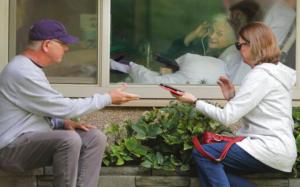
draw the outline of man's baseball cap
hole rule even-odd
[[[46,19],[35,22],[33,25],[32,25],[29,31],[29,39],[32,40],[47,40],[56,39],[61,41],[67,44],[73,44],[77,42],[78,40],[78,38],[68,34],[63,24],[55,20]]]

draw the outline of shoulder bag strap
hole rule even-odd
[[[209,153],[204,150],[197,137],[198,136],[194,136],[193,139],[193,143],[198,152],[203,156],[215,162],[219,162],[223,160],[226,156],[229,150],[233,144],[240,141],[244,139],[244,137],[238,137],[228,142],[225,146],[219,157],[220,158],[216,158]]]

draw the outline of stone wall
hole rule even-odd
[[[180,175],[173,172],[169,172],[157,170],[153,170],[139,167],[103,167],[101,171],[98,187],[200,187],[197,179],[194,175],[181,173]],[[9,173],[0,171],[0,187],[52,187],[53,178],[52,174],[52,170],[51,166],[46,168],[41,168],[30,172],[17,174],[18,173]],[[300,187],[300,178],[295,178],[291,175],[287,175],[279,173],[275,174],[261,174],[244,176],[254,183],[259,187]]]
[[[80,121],[84,123],[88,123],[96,125],[99,129],[103,129],[106,125],[108,125],[112,123],[119,123],[127,119],[130,119],[134,121],[138,119],[145,111],[148,111],[152,109],[152,107],[108,107],[106,108],[81,117]]]
[[[183,174],[179,175],[175,173],[142,168],[138,167],[104,167],[101,171],[98,187],[199,187],[198,179],[194,176],[189,174]],[[97,126],[97,128],[102,129],[111,123],[119,123],[127,119],[137,120],[144,112],[152,109],[152,107],[108,107],[104,109],[82,117],[80,122],[93,124]],[[52,175],[52,167],[47,167],[34,170],[30,172],[22,173],[9,173],[0,171],[0,187],[52,187],[53,176]],[[245,176],[248,178],[260,187],[300,187],[300,179],[294,178],[290,175],[275,174],[268,174],[266,175],[257,175]]]

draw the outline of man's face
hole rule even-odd
[[[212,32],[209,38],[209,48],[215,49],[219,49],[224,48],[234,43],[235,41],[235,37],[233,29],[231,27],[227,21],[223,21],[225,22],[217,22],[213,23],[212,30]]]
[[[59,40],[54,39],[52,40],[46,40],[45,42],[49,41],[48,46],[48,51],[47,53],[49,58],[51,62],[49,63],[54,64],[56,64],[61,62],[65,52],[69,50],[69,49],[68,45]]]

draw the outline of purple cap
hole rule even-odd
[[[77,42],[78,40],[78,38],[68,34],[63,24],[59,22],[58,21],[45,19],[46,20],[41,20],[34,23],[31,27],[29,31],[29,39],[32,40],[47,40],[56,39],[61,41],[67,44],[73,44]]]

